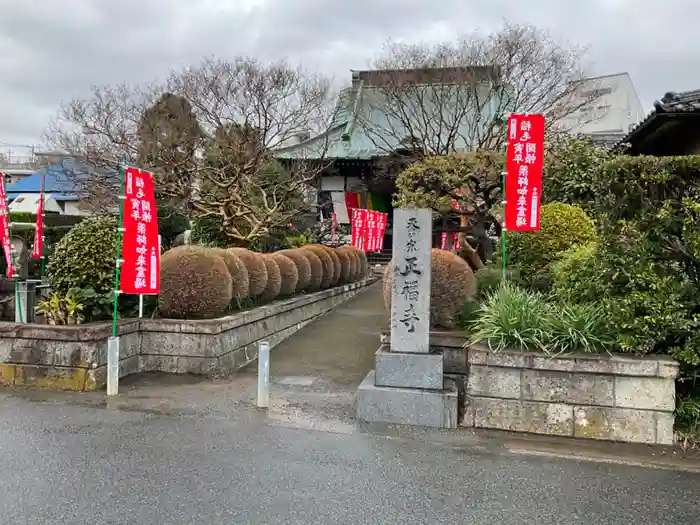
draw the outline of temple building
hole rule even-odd
[[[352,71],[352,85],[341,91],[331,124],[324,133],[311,137],[302,137],[298,143],[277,150],[275,156],[282,162],[296,159],[324,163],[317,189],[320,221],[335,213],[339,224],[349,224],[353,207],[387,212],[390,218],[384,246],[391,246],[392,196],[395,192],[395,176],[410,162],[420,155],[444,155],[489,146],[483,142],[494,131],[501,133],[505,115],[509,113],[509,92],[506,86],[498,85],[499,73],[492,67],[474,67]]]

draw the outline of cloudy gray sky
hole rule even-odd
[[[286,57],[332,73],[341,78],[349,76],[349,68],[362,69],[387,39],[414,41],[443,41],[477,29],[486,31],[497,28],[504,17],[514,22],[532,23],[576,43],[589,45],[590,74],[629,72],[646,109],[667,90],[700,89],[700,0],[669,0],[663,5],[651,0],[520,0],[75,0],[0,0],[0,153],[7,153],[8,144],[39,144],[45,124],[62,101],[86,92],[92,84],[149,81],[170,69],[212,54],[222,57],[252,54],[268,59]]]

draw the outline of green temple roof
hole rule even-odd
[[[302,158],[307,159],[347,159],[366,160],[387,155],[392,151],[407,148],[410,132],[401,133],[397,119],[390,119],[390,111],[395,111],[400,106],[415,107],[411,104],[393,103],[386,102],[387,95],[384,88],[376,86],[354,73],[353,85],[341,91],[330,125],[326,132],[293,145],[279,148],[274,155],[280,159]],[[492,121],[489,114],[497,105],[492,103],[484,104],[482,100],[484,114],[480,120],[468,115],[464,119],[464,129],[460,129],[459,137],[456,141],[456,151],[467,151],[472,149],[477,137],[468,138],[475,133],[472,129],[477,121],[488,123]],[[423,97],[421,91],[426,90],[425,100],[429,98],[428,89],[433,91],[440,88],[434,84],[412,85],[409,91],[417,97]],[[470,85],[458,86],[456,90],[454,84],[446,87],[456,97],[464,96],[464,90],[475,89]],[[507,90],[491,88],[488,96],[497,101]],[[418,114],[421,109],[414,109],[414,118],[419,119],[430,114],[427,109],[422,115]],[[422,122],[414,127],[426,129]],[[435,110],[434,115],[439,115],[444,109]],[[391,109],[382,111],[382,107]],[[503,113],[502,107],[498,113]]]

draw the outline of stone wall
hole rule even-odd
[[[375,276],[358,282],[276,302],[219,319],[209,320],[137,319],[120,321],[118,325],[120,340],[120,377],[143,371],[154,372],[185,373],[220,376],[232,373],[256,359],[258,342],[265,340],[273,347],[306,325],[349,299],[377,280]],[[106,384],[107,360],[107,341],[112,331],[112,322],[107,322],[73,326],[56,326],[0,322],[0,385],[13,386],[30,385],[67,390],[87,391],[102,389]]]
[[[476,346],[465,349],[466,337],[460,334],[445,332],[431,332],[431,351],[443,355],[444,375],[456,381],[460,394],[460,426],[594,439],[655,444],[672,444],[675,402],[675,382],[678,372],[678,363],[665,356],[646,356],[642,358],[619,355],[599,355],[581,354],[552,357],[537,353],[507,352],[493,353],[484,347]],[[387,342],[388,335],[384,333],[383,343]]]

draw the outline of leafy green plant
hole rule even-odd
[[[475,313],[475,319],[468,327],[472,343],[485,342],[493,351],[501,351],[507,349],[526,351],[539,351],[552,355],[579,352],[595,353],[608,351],[614,346],[614,337],[606,323],[606,313],[599,305],[587,304],[576,305],[551,303],[542,294],[517,287],[510,283],[504,283],[501,287],[492,292],[481,304]]]
[[[532,291],[520,289],[509,283],[505,283],[489,294],[476,311],[476,319],[469,327],[471,343],[484,342],[494,351],[501,351],[507,349],[526,351],[547,351],[547,317],[549,313],[548,306],[542,295]]]
[[[57,244],[47,266],[47,273],[53,291],[63,294],[74,288],[92,289],[98,294],[110,292],[114,287],[115,269],[117,254],[118,238],[117,221],[116,217],[89,217],[72,228]]]
[[[310,239],[307,235],[303,234],[291,236],[286,237],[286,243],[292,248],[299,248],[311,243]]]
[[[678,440],[683,448],[696,448],[700,442],[700,399],[692,396],[684,396],[677,399],[675,413],[675,424]]]
[[[508,236],[509,261],[517,265],[520,269],[520,277],[525,283],[537,285],[546,289],[549,281],[550,266],[560,258],[562,254],[574,246],[591,242],[597,237],[594,223],[579,206],[560,203],[553,203],[541,206],[541,227],[539,231],[531,232],[512,232]]]
[[[109,216],[87,218],[75,226],[56,244],[55,249],[49,258],[46,271],[53,292],[64,295],[70,292],[79,297],[84,307],[84,313],[87,320],[92,321],[107,319],[112,315],[118,240],[117,218]],[[138,300],[137,296],[121,295],[118,302],[118,311],[123,314],[134,311]]]
[[[68,325],[81,324],[85,319],[83,313],[84,305],[70,292],[62,296],[55,293],[38,303],[35,309],[38,314],[44,315],[49,325]]]

